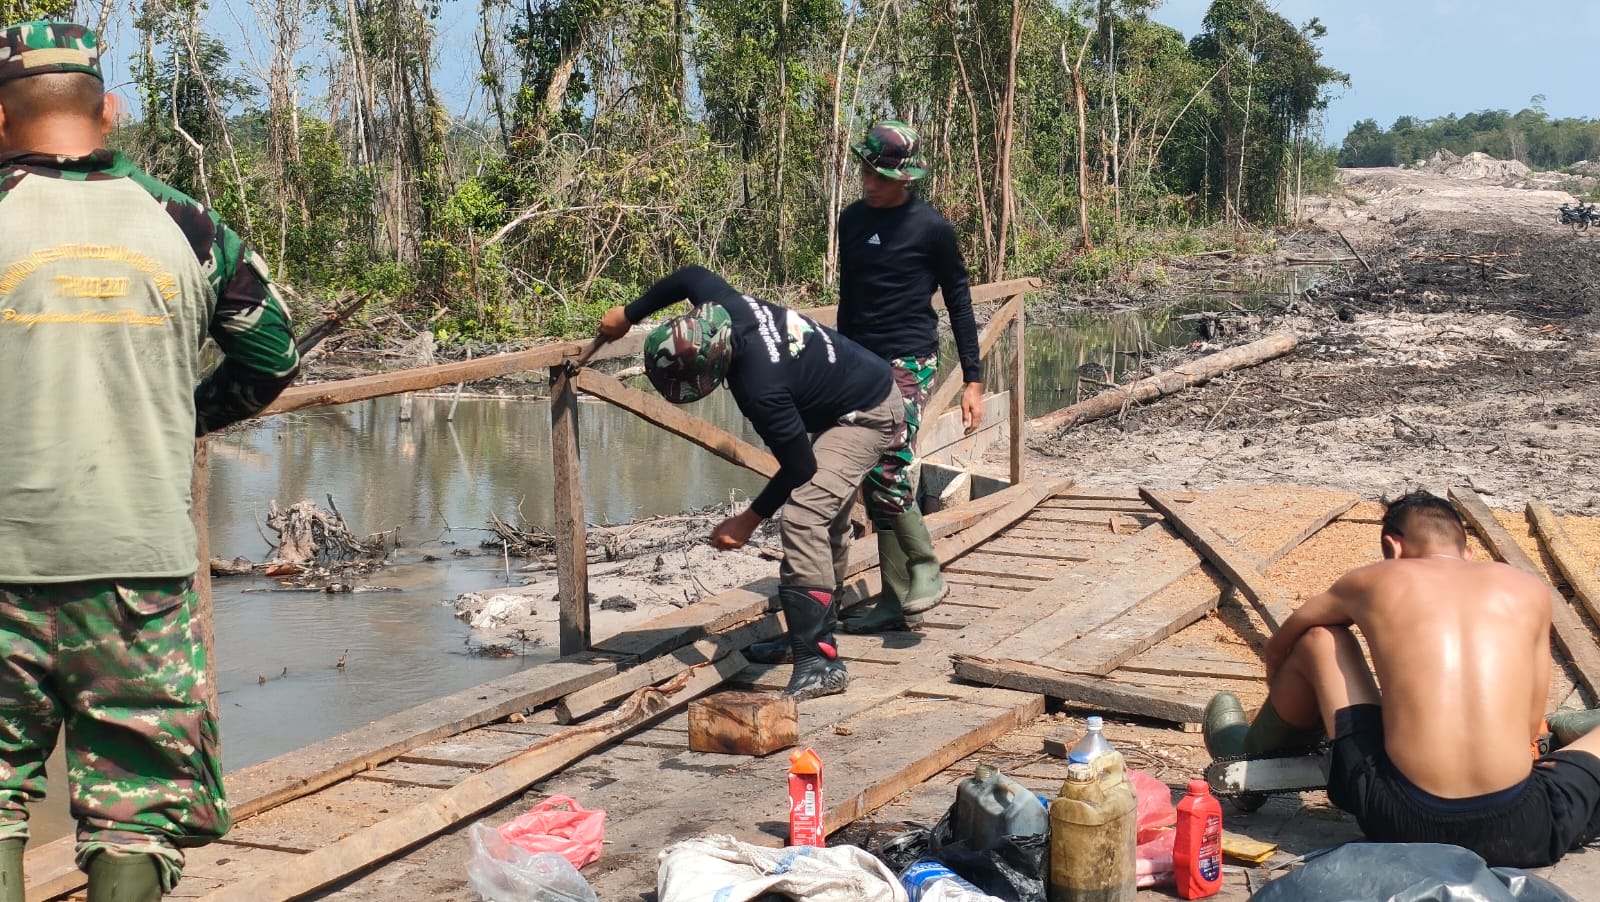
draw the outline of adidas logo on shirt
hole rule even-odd
[[[877,246],[882,244],[881,240],[878,234],[874,233],[866,242],[870,245]]]

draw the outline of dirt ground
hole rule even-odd
[[[1350,256],[1338,234],[1349,238],[1362,260],[1335,267],[1320,285],[1265,310],[1223,314],[1229,345],[1282,329],[1299,335],[1297,352],[1111,418],[1030,439],[1035,472],[1076,475],[1095,482],[1210,487],[1225,483],[1285,482],[1352,490],[1371,498],[1421,487],[1473,486],[1498,508],[1518,507],[1536,497],[1563,511],[1592,512],[1600,505],[1600,471],[1591,450],[1600,438],[1597,325],[1600,242],[1556,224],[1556,207],[1572,196],[1556,191],[1519,189],[1414,170],[1345,170],[1342,196],[1307,200],[1305,222],[1280,242],[1283,257]],[[1217,347],[1199,342],[1150,361],[1150,371],[1175,365]],[[1197,262],[1184,282],[1225,271],[1225,265]]]

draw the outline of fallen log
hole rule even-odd
[[[1106,391],[1086,400],[1032,420],[1031,427],[1036,432],[1050,431],[1077,425],[1114,414],[1131,404],[1142,403],[1172,394],[1191,386],[1202,384],[1223,373],[1255,365],[1291,353],[1297,345],[1297,337],[1291,333],[1282,332],[1269,335],[1252,343],[1232,348],[1198,359],[1131,384]]]

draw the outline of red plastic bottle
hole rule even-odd
[[[1202,779],[1188,782],[1186,795],[1177,806],[1177,819],[1173,858],[1177,894],[1184,899],[1198,899],[1218,894],[1222,884],[1222,820],[1220,803],[1210,792],[1208,783]]]
[[[825,843],[823,820],[822,779],[822,763],[819,757],[811,748],[790,752],[791,766],[788,777],[790,846],[808,846],[823,847]]]

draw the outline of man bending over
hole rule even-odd
[[[1552,754],[1534,761],[1528,748],[1539,732],[1551,675],[1549,593],[1543,580],[1505,564],[1467,561],[1465,528],[1451,505],[1436,496],[1418,490],[1389,505],[1380,537],[1385,561],[1354,569],[1291,615],[1266,646],[1269,698],[1248,729],[1238,698],[1222,692],[1207,706],[1206,747],[1214,757],[1261,753],[1308,744],[1324,735],[1333,736],[1328,795],[1373,841],[1447,843],[1465,847],[1495,866],[1537,867],[1549,864],[1600,834],[1600,732],[1588,732]],[[1358,626],[1371,651],[1376,680],[1350,627]]]

